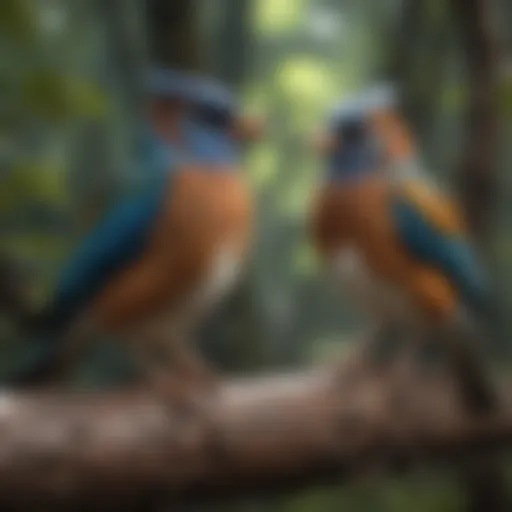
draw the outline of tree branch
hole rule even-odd
[[[150,510],[150,499],[178,501],[230,496],[254,492],[275,492],[321,481],[342,480],[375,467],[388,466],[392,468],[417,461],[436,460],[500,446],[512,441],[512,402],[492,419],[480,420],[467,417],[447,376],[428,381],[404,381],[392,375],[378,377],[367,372],[351,379],[348,370],[338,374],[326,371],[227,382],[203,414],[190,414],[167,408],[143,390],[110,395],[42,394],[37,396],[5,393],[0,397],[0,430],[3,440],[0,457],[0,510],[50,507],[54,510],[100,509]]]

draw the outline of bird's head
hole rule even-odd
[[[388,86],[383,85],[369,89],[354,97],[339,104],[333,109],[328,126],[313,139],[314,150],[329,161],[329,175],[335,179],[350,180],[376,172],[384,168],[387,162],[409,156],[413,149],[412,142],[406,128],[397,111],[395,90]]]
[[[148,75],[149,111],[152,128],[158,137],[170,147],[180,148],[195,160],[209,163],[213,165],[231,165],[238,161],[238,149],[241,144],[255,141],[261,137],[263,130],[263,120],[243,114],[237,104],[235,96],[220,82],[210,78],[184,72],[166,69],[156,68]]]
[[[194,98],[194,84],[193,77],[187,73],[166,68],[152,68],[146,78],[146,91],[148,98],[148,104],[149,116],[152,127],[162,139],[171,142],[176,142],[179,138],[183,120],[189,115]]]
[[[194,161],[207,164],[205,168],[216,169],[220,168],[234,170],[238,169],[240,164],[240,150],[243,144],[255,141],[260,137],[263,130],[263,123],[258,119],[245,115],[237,104],[235,96],[222,84],[211,79],[200,77],[195,81],[195,88],[186,130],[187,148]]]
[[[197,83],[197,88],[194,97],[193,117],[198,124],[221,133],[228,137],[234,142],[243,143],[255,142],[261,138],[264,132],[265,124],[263,118],[248,115],[242,111],[231,91],[221,83],[210,79],[199,79]]]

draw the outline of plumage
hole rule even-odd
[[[471,243],[463,217],[455,201],[427,182],[417,156],[411,134],[399,116],[395,99],[387,90],[378,88],[349,101],[348,105],[337,106],[319,146],[326,160],[325,178],[318,193],[313,211],[313,238],[325,262],[335,273],[340,283],[376,324],[380,328],[373,353],[382,351],[382,344],[387,344],[398,334],[409,334],[416,340],[437,338],[443,341],[462,391],[462,397],[473,412],[489,411],[496,402],[496,394],[482,364],[477,346],[481,339],[481,329],[487,327],[492,303],[490,283]]]
[[[328,265],[339,270],[340,262],[344,262],[347,274],[351,274],[350,265],[357,269],[351,277],[351,294],[366,295],[366,302],[372,302],[371,313],[380,320],[388,320],[390,315],[407,322],[439,325],[450,321],[462,307],[468,308],[476,317],[489,301],[491,294],[490,283],[471,243],[462,213],[454,200],[426,180],[419,166],[411,135],[396,110],[396,100],[388,87],[373,89],[336,107],[328,122],[328,131],[333,140],[326,155],[326,171],[313,210],[313,234],[316,245]],[[365,271],[365,294],[354,292],[354,283]],[[391,305],[401,303],[394,312]]]
[[[443,217],[441,223],[438,216],[429,216],[429,211],[410,200],[405,194],[395,194],[392,201],[392,213],[398,236],[407,249],[414,257],[428,265],[438,269],[455,286],[462,301],[477,313],[489,299],[489,292],[490,286],[487,278],[471,244],[465,231],[451,232],[446,229],[454,225]]]
[[[398,302],[408,302],[412,307],[407,310],[410,317],[414,308],[416,316],[439,318],[450,315],[456,305],[454,287],[441,273],[424,262],[415,258],[398,236],[396,226],[391,215],[391,190],[390,183],[377,177],[373,177],[345,186],[330,182],[324,185],[319,192],[317,206],[314,210],[314,229],[316,244],[325,258],[327,264],[342,251],[348,247],[352,252],[355,247],[360,258],[371,272],[370,282],[376,284],[380,291],[389,290],[394,298],[398,294],[404,296]],[[396,311],[389,311],[385,294],[379,302],[387,307],[385,313],[371,307],[372,316],[380,317],[382,313],[401,316],[405,310],[400,305]],[[371,298],[370,290],[362,300]],[[397,303],[393,298],[389,304]],[[366,309],[366,302],[360,305]]]
[[[81,242],[74,255],[61,272],[57,285],[52,307],[60,322],[73,317],[102,287],[128,264],[140,256],[151,234],[153,225],[164,200],[164,189],[143,190],[139,195],[125,198],[121,203],[114,205],[94,230]]]
[[[217,124],[218,120],[201,117],[202,109],[226,108],[233,119],[238,115],[223,96],[221,105],[216,105],[214,96],[199,96],[195,88],[195,96],[186,116],[180,119],[180,136],[175,143],[164,142],[152,129],[146,129],[141,140],[139,170],[149,170],[151,179],[138,181],[139,188],[111,209],[100,223],[82,242],[64,267],[45,315],[45,329],[12,382],[18,384],[38,382],[52,370],[63,342],[77,330],[85,328],[89,336],[108,334],[149,345],[168,345],[167,352],[177,354],[176,346],[186,340],[201,317],[231,288],[239,274],[249,248],[252,223],[252,202],[248,188],[239,170],[238,142],[230,135],[230,125]],[[154,75],[150,87],[160,95],[175,95],[169,74],[162,71]]]

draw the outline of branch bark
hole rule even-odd
[[[276,492],[318,482],[341,481],[374,468],[407,468],[416,461],[437,461],[505,445],[512,441],[512,401],[508,400],[499,414],[485,420],[469,417],[459,403],[449,376],[414,382],[391,375],[377,376],[367,372],[351,377],[349,372],[316,371],[310,373],[281,375],[226,382],[216,398],[209,401],[202,414],[188,414],[165,406],[143,390],[106,395],[47,394],[27,395],[5,393],[0,396],[0,429],[3,441],[0,453],[0,510],[7,510],[122,510],[151,510],[151,503],[190,501],[258,492]],[[506,389],[512,397],[512,383]]]

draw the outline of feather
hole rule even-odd
[[[55,297],[51,304],[51,318],[55,318],[54,325],[64,322],[67,323],[82,308],[113,278],[142,252],[162,205],[165,189],[155,188],[115,205],[106,217],[80,245],[62,272],[56,288]]]
[[[423,209],[415,202],[405,195],[398,193],[391,198],[391,206],[394,223],[399,239],[409,252],[417,259],[440,270],[443,274],[455,287],[463,300],[475,311],[480,311],[486,306],[490,293],[488,279],[465,233],[448,233],[436,222],[436,218],[431,216],[427,210]]]

